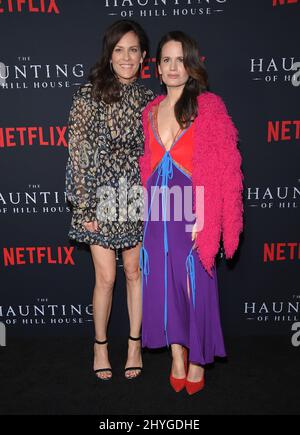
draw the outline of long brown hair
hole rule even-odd
[[[102,43],[102,54],[100,59],[90,71],[89,79],[92,84],[92,95],[95,100],[99,100],[101,98],[107,103],[118,101],[120,98],[120,84],[115,75],[111,69],[110,62],[113,50],[120,39],[127,33],[132,31],[138,36],[141,52],[141,53],[146,52],[146,58],[149,51],[149,44],[147,35],[141,26],[136,22],[132,20],[118,20],[111,25],[106,31]]]
[[[158,45],[156,60],[158,66],[161,60],[161,55],[163,47],[167,42],[172,41],[181,42],[183,51],[183,64],[189,76],[181,95],[175,106],[175,116],[177,121],[181,128],[187,128],[198,114],[198,110],[197,97],[208,88],[208,76],[204,65],[200,58],[200,55],[196,41],[181,31],[171,31],[162,37]]]

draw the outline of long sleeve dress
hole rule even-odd
[[[68,238],[91,245],[95,244],[112,249],[121,249],[135,246],[142,240],[143,230],[143,223],[140,211],[143,207],[143,198],[140,191],[136,188],[136,195],[128,196],[128,192],[141,184],[138,158],[143,152],[143,146],[144,138],[142,126],[142,111],[150,100],[154,99],[152,91],[135,82],[130,84],[121,84],[121,97],[118,102],[107,104],[103,101],[96,102],[91,95],[92,84],[87,84],[80,87],[74,96],[69,119],[69,155],[66,171],[66,196],[73,206],[71,225]],[[97,219],[99,228],[98,232],[90,232],[84,228],[83,223]]]

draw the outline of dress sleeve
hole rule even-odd
[[[147,89],[145,92],[144,97],[143,105],[144,107],[142,108],[145,108],[149,102],[151,102],[156,97],[156,93],[155,95],[154,93],[151,89]]]
[[[144,88],[143,91],[142,97],[141,104],[138,110],[138,114],[139,122],[138,128],[136,130],[137,139],[136,142],[138,145],[136,148],[138,152],[137,153],[138,157],[142,156],[144,153],[144,143],[145,139],[143,127],[144,122],[143,121],[143,112],[149,102],[153,100],[155,96],[152,90]]]
[[[68,130],[69,155],[67,163],[66,174],[66,192],[68,200],[70,201],[74,208],[80,209],[85,222],[96,220],[96,214],[97,200],[96,196],[97,182],[97,143],[96,120],[96,108],[92,101],[83,96],[75,94],[69,117]]]

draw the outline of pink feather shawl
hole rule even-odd
[[[222,235],[226,258],[231,258],[238,247],[240,234],[243,227],[243,205],[242,201],[243,177],[241,170],[241,157],[237,147],[238,134],[222,100],[219,96],[209,92],[204,92],[198,98],[198,115],[195,121],[195,142],[193,154],[192,179],[195,212],[195,194],[196,186],[204,186],[204,225],[202,230],[197,233],[196,240],[196,249],[204,268],[211,274]],[[166,97],[161,95],[148,104],[143,113],[143,123],[145,138],[144,154],[139,160],[142,182],[145,187],[151,172],[148,121],[150,108],[162,101]]]

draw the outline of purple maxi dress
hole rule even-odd
[[[157,156],[161,156],[147,182],[148,204],[147,218],[145,222],[143,245],[141,250],[140,261],[142,272],[143,303],[142,338],[142,347],[157,348],[179,343],[189,349],[189,361],[197,364],[204,365],[213,362],[215,356],[226,357],[220,319],[216,271],[214,266],[212,278],[205,270],[202,265],[197,253],[193,248],[191,233],[186,231],[186,225],[191,225],[194,221],[187,221],[182,211],[180,220],[175,209],[175,195],[166,195],[166,188],[179,187],[182,193],[182,203],[184,204],[183,194],[186,187],[192,188],[192,181],[190,172],[181,164],[191,160],[193,145],[193,123],[188,129],[184,130],[167,152],[159,137],[154,110],[149,113],[150,120],[149,125],[150,149]],[[177,161],[184,155],[183,162]]]

